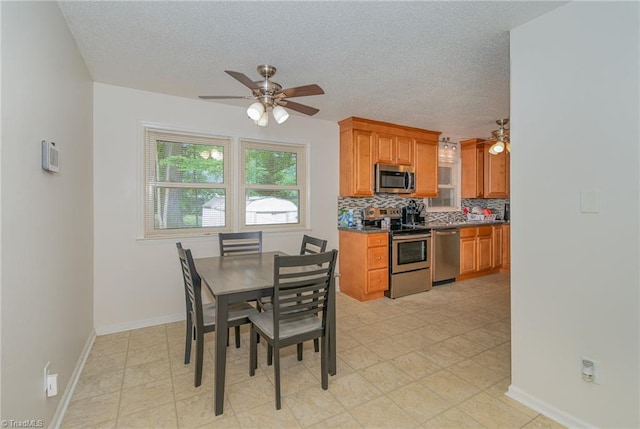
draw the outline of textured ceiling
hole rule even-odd
[[[509,30],[561,6],[565,2],[517,1],[495,2],[308,2],[243,2],[183,2],[128,1],[102,2],[70,1],[59,4],[94,80],[103,83],[192,98],[202,95],[249,95],[251,91],[226,74],[224,70],[240,71],[254,80],[261,79],[255,70],[258,64],[272,64],[278,68],[274,80],[285,88],[317,83],[324,89],[325,95],[297,98],[293,100],[321,109],[315,118],[338,121],[350,116],[356,116],[441,131],[455,141],[464,138],[488,136],[496,127],[495,120],[509,116]],[[243,106],[250,104],[248,100],[215,101]]]

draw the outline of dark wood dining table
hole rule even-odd
[[[243,255],[195,258],[194,261],[197,271],[216,301],[216,309],[214,388],[215,416],[223,413],[227,342],[228,336],[228,306],[233,303],[253,300],[273,295],[274,265],[274,255],[287,255],[282,252],[277,251]],[[330,296],[328,317],[329,341],[329,374],[336,375],[336,338],[335,295]],[[247,372],[249,367],[247,362]]]

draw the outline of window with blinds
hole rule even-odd
[[[153,237],[179,235],[200,235],[229,229],[231,222],[228,208],[232,205],[231,168],[231,138],[205,136],[201,135],[146,128],[145,133],[145,196],[144,217],[145,237]]]
[[[255,229],[276,228],[284,225],[304,227],[306,223],[305,209],[306,205],[306,145],[287,145],[248,140],[240,140],[240,166],[241,170],[240,181],[240,229]]]

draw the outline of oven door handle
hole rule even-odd
[[[429,234],[413,234],[411,235],[399,237],[393,237],[392,240],[393,241],[397,242],[402,241],[413,241],[425,239],[429,238],[432,236]]]

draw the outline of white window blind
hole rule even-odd
[[[145,237],[155,237],[179,235],[198,235],[229,230],[231,225],[229,211],[233,199],[231,181],[231,138],[182,133],[150,128],[145,128],[145,190],[144,219]]]
[[[305,145],[292,145],[278,144],[249,140],[240,140],[240,167],[241,171],[240,180],[240,229],[276,229],[285,226],[295,226],[302,227],[306,226],[306,159],[307,149]]]

